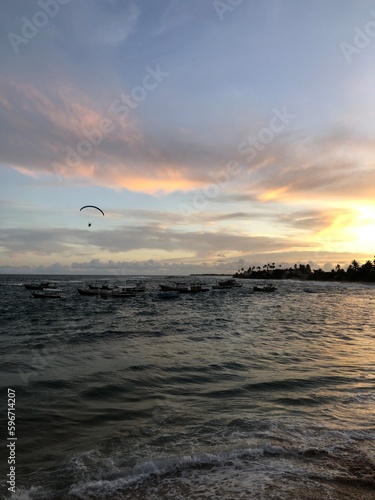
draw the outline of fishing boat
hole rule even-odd
[[[225,280],[220,280],[214,285],[212,285],[212,288],[215,289],[219,289],[221,290],[226,289],[230,289],[238,287],[242,287],[242,284],[239,283],[233,278]]]
[[[162,292],[163,291],[174,291],[183,294],[194,293],[198,293],[202,292],[209,291],[209,288],[205,287],[205,285],[198,283],[187,284],[185,283],[177,283],[173,286],[174,285],[168,285],[160,284],[159,286]]]
[[[143,283],[135,283],[137,284],[133,284],[121,285],[120,288],[124,291],[126,291],[132,293],[140,293],[145,292],[146,288],[145,284]]]
[[[114,288],[110,294],[109,295],[110,297],[115,298],[129,298],[136,297],[137,293],[132,291],[127,290],[119,289]]]
[[[174,291],[180,293],[187,293],[189,288],[189,285],[183,282],[178,282],[172,285],[170,284],[159,284],[159,288],[163,291]]]
[[[87,287],[77,287],[77,290],[80,295],[87,296],[97,296],[104,292],[108,292],[112,291],[113,288],[114,287],[108,284],[89,284],[85,286]]]
[[[106,298],[128,298],[135,297],[136,293],[135,292],[124,289],[121,287],[115,287],[111,289],[104,289],[100,291],[100,296]]]
[[[114,287],[113,286],[107,283],[101,284],[88,284],[88,288],[91,290],[100,290],[98,291],[105,290],[110,290]]]
[[[189,292],[187,293],[197,293],[209,291],[209,288],[205,287],[205,285],[198,283],[194,283],[196,284],[191,284],[189,287]]]
[[[42,282],[38,282],[24,283],[25,288],[28,290],[42,290],[47,288],[52,289],[52,288],[56,288],[56,284],[52,282],[48,281],[40,281]]]
[[[55,288],[43,288],[45,289],[37,290],[32,292],[32,296],[35,298],[42,298],[53,299],[62,298],[62,290]]]

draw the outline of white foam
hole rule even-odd
[[[279,446],[265,445],[264,447],[240,449],[215,453],[205,453],[197,455],[188,455],[176,458],[174,457],[150,461],[135,465],[128,476],[110,480],[102,479],[74,485],[69,489],[69,494],[75,495],[81,498],[87,498],[87,490],[96,495],[107,495],[111,492],[122,489],[154,476],[160,477],[174,472],[188,470],[201,465],[225,466],[227,462],[233,463],[242,458],[260,458],[266,454],[271,455],[281,455],[287,452],[285,449]]]
[[[9,498],[9,500],[32,500],[36,498],[34,497],[42,498],[47,498],[41,487],[36,487],[32,486],[28,491],[24,489],[17,489],[16,493],[12,493],[12,494]]]

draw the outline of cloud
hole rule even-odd
[[[121,254],[136,250],[162,250],[171,254],[178,252],[188,254],[188,258],[208,259],[216,255],[220,251],[229,255],[253,252],[269,252],[294,247],[306,247],[306,242],[284,238],[256,236],[226,231],[185,231],[167,228],[152,224],[143,226],[123,227],[112,230],[98,230],[92,231],[72,229],[5,229],[0,236],[0,244],[5,254],[14,255],[21,253],[28,254],[32,253],[39,256],[58,255],[73,256],[77,247],[82,247],[82,253],[87,247],[87,253],[97,250],[105,253]]]
[[[109,106],[97,102],[77,89],[60,82],[52,92],[40,90],[34,85],[3,77],[1,81],[0,108],[1,135],[0,142],[0,161],[11,165],[23,174],[56,176],[56,164],[62,177],[74,181],[117,189],[125,188],[137,192],[164,194],[178,191],[187,193],[219,181],[227,161],[236,160],[242,165],[242,173],[232,178],[212,201],[223,201],[225,196],[236,195],[238,201],[256,199],[263,201],[277,200],[285,202],[304,198],[308,192],[309,198],[351,199],[372,197],[375,178],[373,159],[375,148],[372,141],[342,129],[335,130],[325,136],[306,137],[291,131],[276,138],[259,152],[254,160],[249,162],[236,150],[249,131],[238,136],[238,144],[218,140],[217,144],[207,143],[205,136],[196,136],[183,129],[163,132],[143,126],[134,115],[124,119],[112,112]],[[99,144],[90,145],[89,154],[77,154],[83,141],[89,144],[88,137]],[[109,124],[108,132],[103,131],[103,123]]]
[[[163,260],[156,259],[138,260],[103,260],[98,258],[78,261],[74,260],[69,264],[62,264],[58,262],[53,262],[48,265],[0,265],[0,274],[12,274],[83,275],[99,275],[115,277],[119,279],[134,275],[142,276],[155,275],[188,275],[193,273],[202,274],[218,274],[223,273],[232,274],[243,267],[245,269],[252,266],[262,266],[266,263],[276,263],[276,267],[288,268],[296,264],[310,264],[312,269],[320,268],[329,271],[338,263],[345,269],[353,259],[353,255],[346,252],[319,253],[314,255],[314,260],[311,260],[311,253],[302,251],[292,252],[285,251],[266,255],[262,253],[245,255],[238,259],[222,258],[204,262],[187,262],[179,259]],[[355,255],[356,260],[364,263],[368,258],[366,254]]]
[[[218,262],[188,263],[180,261],[168,262],[152,259],[137,261],[128,260],[116,261],[110,260],[106,261],[98,259],[93,259],[85,261],[75,261],[68,265],[62,265],[56,262],[50,265],[20,266],[7,265],[5,266],[0,266],[0,274],[16,274],[79,275],[98,275],[109,276],[120,280],[133,275],[143,276],[154,275],[188,275],[192,273],[204,274],[205,273],[215,273],[219,274],[224,273],[232,274],[244,265],[244,261],[240,259],[226,262]]]
[[[1,78],[0,106],[0,121],[2,129],[1,150],[1,161],[26,168],[35,172],[47,172],[52,173],[51,162],[60,159],[65,146],[70,144],[75,145],[84,138],[84,130],[90,131],[94,128],[98,128],[105,116],[101,110],[82,93],[68,87],[64,88],[61,83],[57,84],[52,93],[43,92],[33,85],[26,83],[14,81],[8,78]],[[121,127],[123,141],[133,141],[136,131],[129,121]],[[115,140],[118,134],[114,134]]]
[[[125,188],[134,191],[157,194],[180,191],[188,192],[219,182],[227,161],[236,160],[242,165],[242,174],[232,178],[220,192],[216,201],[223,201],[224,197],[237,194],[237,201],[250,199],[287,201],[303,198],[308,192],[310,197],[351,198],[372,197],[375,172],[372,160],[375,148],[371,140],[351,134],[341,129],[321,137],[304,137],[291,131],[276,138],[259,152],[254,160],[248,163],[237,151],[238,144],[246,137],[245,132],[238,137],[238,143],[206,143],[206,138],[187,133],[185,129],[163,132],[150,128],[145,131],[134,115],[125,120],[87,95],[60,82],[52,92],[43,92],[34,85],[3,77],[1,81],[0,108],[1,137],[0,142],[0,161],[11,165],[22,173],[37,176],[41,174],[55,176],[57,170],[53,166],[58,165],[63,178],[116,189]],[[88,136],[100,144],[92,145],[88,155],[78,155],[82,141],[88,142]],[[110,124],[110,132],[101,132],[104,123]]]
[[[333,225],[338,218],[345,216],[347,220],[354,220],[354,214],[352,210],[346,209],[324,208],[326,209],[314,209],[301,211],[297,210],[297,211],[286,212],[275,216],[275,220],[279,223],[286,226],[298,229],[307,230],[314,233],[326,230]]]
[[[31,84],[19,83],[3,77],[0,98],[0,121],[3,125],[0,143],[1,151],[0,161],[11,165],[22,173],[55,175],[54,165],[58,165],[58,171],[63,177],[79,180],[83,178],[90,184],[112,187],[116,189],[123,187],[132,190],[152,193],[190,190],[201,184],[202,171],[198,168],[204,163],[213,166],[218,159],[218,152],[212,154],[200,144],[192,145],[171,137],[171,147],[164,147],[149,137],[144,137],[135,124],[135,120],[130,118],[125,121],[108,109],[99,106],[79,91],[59,84],[52,94],[42,92]],[[82,141],[88,143],[88,136],[100,144],[91,146],[89,154],[80,155]],[[108,133],[103,132],[103,122],[108,121],[111,129]]]
[[[257,174],[258,178],[255,177],[254,191],[260,193],[260,199],[267,200],[273,199],[285,201],[301,199],[307,196],[311,199],[360,199],[364,197],[372,197],[373,190],[372,186],[375,180],[375,174],[373,156],[375,152],[375,147],[372,140],[351,133],[347,130],[335,130],[325,136],[294,139],[293,138],[283,151],[278,151],[273,161],[269,161]]]

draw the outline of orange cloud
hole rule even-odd
[[[259,200],[262,201],[268,201],[282,198],[283,194],[289,191],[290,185],[288,186],[283,186],[279,188],[267,191],[259,195]]]
[[[122,120],[103,105],[99,106],[80,91],[74,89],[68,84],[62,84],[54,88],[54,95],[49,95],[32,85],[21,81],[13,81],[3,76],[0,80],[0,107],[7,111],[6,120],[10,121],[22,131],[27,130],[32,130],[38,141],[43,141],[44,137],[41,128],[41,124],[46,128],[46,132],[53,134],[55,140],[51,145],[51,149],[59,150],[55,143],[64,146],[69,145],[74,148],[77,142],[85,139],[84,130],[100,129],[104,120],[112,122],[114,131],[111,135],[112,139],[126,139],[130,138],[133,142],[139,135],[131,119]]]
[[[162,179],[134,177],[126,177],[119,181],[121,186],[132,191],[142,192],[150,194],[170,193],[176,191],[188,191],[198,187],[196,182],[181,178],[179,179],[173,178],[166,178]]]

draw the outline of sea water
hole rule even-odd
[[[143,277],[147,290],[134,298],[118,299],[79,296],[77,290],[88,278],[78,276],[0,276],[1,306],[0,364],[2,425],[1,494],[10,499],[211,499],[375,499],[375,287],[360,284],[278,281],[276,293],[252,293],[253,281],[244,279],[242,288],[182,295],[178,300],[159,300],[157,284],[168,282],[166,277]],[[7,405],[8,389],[15,391],[16,493],[8,491]],[[53,278],[64,293],[64,299],[34,299],[22,283]],[[201,278],[214,285],[215,277]]]

